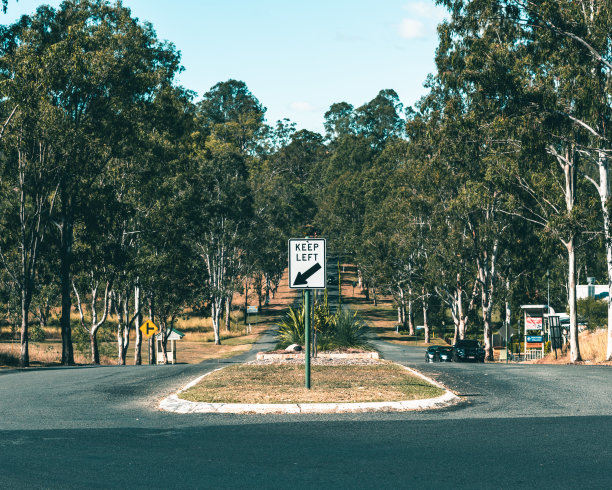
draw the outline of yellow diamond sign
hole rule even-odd
[[[144,336],[148,338],[152,335],[154,335],[159,332],[159,328],[150,320],[145,321],[140,327],[140,329]]]

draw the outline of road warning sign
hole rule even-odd
[[[140,327],[140,329],[144,336],[147,338],[158,333],[160,329],[150,320],[145,321]]]

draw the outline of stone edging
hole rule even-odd
[[[378,352],[373,351],[371,352],[349,353],[318,353],[318,358],[329,359],[379,359],[379,355]],[[276,360],[299,359],[304,359],[305,355],[304,353],[276,353],[258,352],[256,359],[258,360]]]
[[[233,404],[194,402],[180,399],[177,395],[193,386],[210,374],[223,368],[217,369],[197,378],[188,384],[178,392],[162,400],[158,406],[162,410],[177,413],[224,413],[243,414],[254,413],[261,414],[338,413],[392,411],[409,411],[442,408],[458,402],[460,398],[442,385],[413,369],[402,366],[413,374],[446,391],[446,393],[437,398],[388,402],[335,403],[274,404]]]

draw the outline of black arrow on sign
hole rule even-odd
[[[147,337],[148,336],[149,336],[151,331],[155,331],[155,327],[152,326],[150,322],[147,322],[145,329]]]
[[[319,270],[322,268],[321,264],[317,263],[311,267],[306,271],[303,274],[298,272],[298,273],[294,282],[294,286],[301,285],[306,285],[309,278]]]

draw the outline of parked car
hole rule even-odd
[[[485,355],[485,351],[476,340],[465,339],[463,340],[458,340],[456,344],[453,347],[453,361],[457,362],[464,361],[484,362]]]
[[[451,347],[439,346],[431,346],[426,350],[425,357],[425,362],[450,362],[452,359],[453,351]]]

